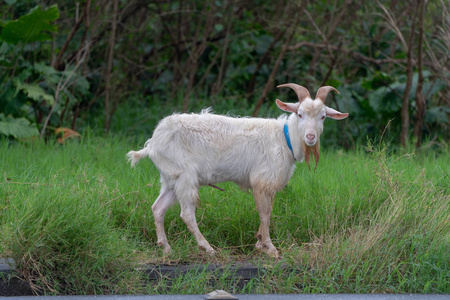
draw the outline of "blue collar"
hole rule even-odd
[[[285,124],[284,127],[284,132],[285,136],[288,146],[292,153],[294,157],[294,161],[295,159],[295,157],[291,143],[289,135],[289,132],[287,124]]]

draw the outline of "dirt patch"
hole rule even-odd
[[[28,283],[8,273],[0,273],[0,296],[32,296],[36,295],[33,290]]]

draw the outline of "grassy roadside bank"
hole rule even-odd
[[[197,219],[201,231],[219,254],[211,259],[197,248],[195,241],[180,218],[178,206],[169,210],[166,217],[166,231],[174,252],[170,257],[164,257],[157,247],[151,207],[159,192],[159,175],[150,160],[144,160],[133,170],[126,164],[125,153],[140,146],[135,141],[117,138],[86,137],[80,142],[73,142],[63,146],[38,143],[23,145],[0,142],[0,230],[0,257],[10,257],[16,260],[18,275],[49,294],[156,293],[203,293],[205,289],[222,289],[236,293],[450,293],[450,155],[448,148],[435,152],[401,155],[391,154],[383,145],[353,152],[323,150],[317,172],[311,173],[304,164],[298,164],[295,174],[286,188],[277,194],[271,224],[271,237],[283,256],[283,263],[295,268],[296,272],[286,273],[277,262],[270,261],[254,250],[255,236],[259,222],[252,196],[230,183],[220,184],[225,193],[205,186],[200,191],[201,202],[197,211]],[[156,283],[143,285],[143,274],[136,270],[145,264],[208,263],[230,264],[235,261],[251,261],[257,264],[272,265],[271,270],[242,287],[220,278],[213,278],[206,272],[194,272],[182,275],[169,284],[163,280]]]

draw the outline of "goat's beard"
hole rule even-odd
[[[316,170],[319,159],[320,141],[319,139],[316,144],[313,146],[309,146],[304,142],[306,141],[302,140],[302,146],[304,153],[304,158],[306,163],[307,163],[309,170],[311,170],[309,163],[311,155],[311,153],[312,153],[315,159],[315,164],[314,171]]]

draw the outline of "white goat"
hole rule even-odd
[[[293,113],[288,118],[285,114],[277,119],[247,118],[236,118],[212,114],[206,109],[200,114],[174,114],[163,119],[156,128],[151,139],[146,142],[144,148],[139,151],[130,151],[127,155],[133,167],[141,158],[149,156],[160,172],[161,182],[161,193],[152,206],[156,228],[158,244],[163,246],[165,255],[171,252],[164,229],[164,217],[168,208],[177,201],[181,208],[181,217],[195,238],[199,246],[211,254],[215,252],[199,230],[195,216],[196,205],[199,200],[198,193],[199,187],[205,185],[215,186],[218,182],[231,181],[246,189],[252,189],[254,198],[261,222],[257,235],[256,248],[277,259],[278,253],[269,236],[269,225],[275,193],[287,184],[295,168],[295,161],[305,161],[309,164],[310,153],[313,153],[317,164],[319,157],[319,139],[323,129],[323,122],[326,116],[339,120],[347,117],[349,113],[342,113],[325,106],[325,100],[329,91],[339,92],[331,86],[322,87],[317,91],[316,100],[312,99],[307,89],[296,84],[288,83],[277,87],[291,87],[296,93],[300,102],[294,103],[285,103],[277,99],[276,103],[281,110]]]

